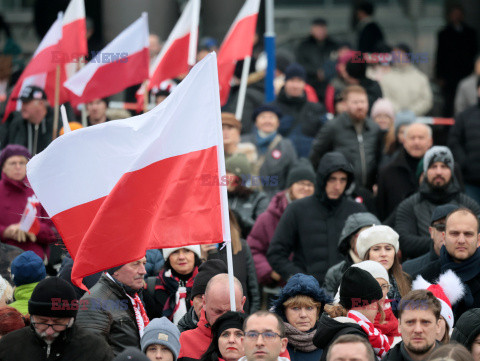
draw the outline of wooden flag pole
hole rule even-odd
[[[60,103],[59,105],[60,89],[60,80],[61,70],[60,65],[57,65],[56,70],[55,90],[54,109],[53,129],[52,140],[55,140],[57,136],[58,131],[59,113],[59,109]]]

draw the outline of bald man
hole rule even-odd
[[[208,282],[203,299],[203,305],[200,319],[196,328],[192,330],[184,331],[180,336],[181,349],[178,357],[179,361],[192,360],[199,360],[210,344],[212,339],[211,326],[220,316],[230,310],[230,303],[228,274],[223,273],[215,276]],[[243,312],[243,308],[246,298],[243,294],[242,284],[234,277],[236,311]]]
[[[378,181],[378,186],[377,205],[379,218],[383,221],[392,213],[397,205],[407,197],[416,192],[419,186],[419,181],[416,173],[418,164],[426,152],[433,144],[432,135],[432,130],[428,125],[420,123],[413,123],[406,128],[404,132],[405,141],[404,139],[403,147],[387,166],[380,170]]]

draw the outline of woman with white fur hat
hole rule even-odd
[[[160,272],[156,279],[155,288],[153,295],[148,292],[144,292],[144,298],[147,314],[150,319],[165,316],[176,325],[188,310],[191,306],[189,301],[190,293],[195,277],[198,272],[198,267],[201,263],[201,251],[199,245],[194,245],[175,248],[162,249],[165,262],[164,266]]]
[[[443,344],[448,344],[450,341],[450,335],[453,329],[454,321],[454,316],[452,308],[453,305],[463,298],[465,291],[465,287],[462,283],[461,279],[451,270],[447,270],[446,272],[440,275],[436,284],[432,284],[428,282],[419,274],[412,284],[412,290],[423,289],[430,291],[438,298],[442,306],[441,310],[440,325],[440,330],[437,336],[437,340]]]
[[[411,283],[410,278],[407,274],[403,272],[398,256],[399,246],[399,235],[391,227],[383,225],[378,225],[367,229],[361,232],[358,237],[356,247],[358,255],[362,260],[372,260],[380,263],[387,270],[391,286],[387,296],[390,299],[399,300],[411,290]]]

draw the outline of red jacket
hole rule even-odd
[[[27,241],[22,243],[17,242],[16,240],[3,237],[3,233],[8,226],[12,224],[19,223],[24,210],[27,203],[27,199],[34,194],[33,190],[26,184],[26,180],[20,182],[10,179],[3,173],[0,182],[0,240],[4,243],[18,247],[26,251],[32,250],[43,259],[49,254],[48,245],[56,240],[54,231],[52,230],[53,224],[48,217],[48,215],[41,205],[37,205],[37,213],[40,223],[40,230],[37,236],[36,242]]]

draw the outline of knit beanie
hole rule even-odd
[[[233,113],[223,112],[221,113],[222,125],[227,124],[225,125],[230,125],[238,129],[239,133],[240,132],[242,127],[242,123],[237,119]]]
[[[45,266],[42,260],[35,252],[31,251],[25,251],[14,259],[11,264],[11,271],[14,284],[17,286],[39,282],[46,277],[46,271]]]
[[[395,253],[397,253],[399,249],[399,237],[398,233],[394,231],[391,227],[383,225],[375,225],[363,231],[361,231],[357,239],[356,247],[358,255],[360,259],[364,259],[366,254],[371,247],[377,244],[384,243],[392,245],[395,249]]]
[[[35,315],[49,317],[67,318],[76,316],[78,308],[78,304],[73,303],[72,301],[77,301],[76,293],[73,287],[66,281],[57,277],[50,277],[39,282],[33,291],[30,299],[28,302],[28,313],[31,315]]]
[[[440,162],[444,163],[448,167],[449,167],[453,175],[454,169],[454,160],[453,155],[448,147],[444,146],[434,146],[428,150],[425,154],[423,159],[424,173],[426,173],[430,166],[436,162]]]
[[[381,278],[385,280],[388,284],[390,282],[387,270],[379,262],[368,260],[355,264],[354,264],[350,267],[356,267],[368,272],[370,274],[376,279],[377,278]]]
[[[224,261],[220,259],[212,259],[206,261],[199,266],[197,275],[196,275],[190,294],[190,299],[192,299],[198,295],[202,295],[205,293],[206,287],[210,279],[216,275],[222,273],[228,273],[228,268]]]
[[[30,160],[31,156],[31,155],[27,148],[21,145],[15,144],[10,144],[5,147],[2,151],[0,155],[0,170],[2,169],[4,164],[7,159],[13,156],[23,156],[29,160]]]
[[[445,320],[452,331],[454,323],[454,317],[452,309],[452,306],[464,297],[465,293],[465,287],[459,277],[451,270],[447,270],[446,272],[440,275],[437,284],[432,284],[428,282],[420,275],[412,282],[412,290],[424,289],[433,293],[441,303],[441,315]]]
[[[156,318],[150,321],[148,325],[145,327],[143,335],[140,342],[142,351],[145,353],[149,345],[156,344],[163,345],[169,348],[173,355],[173,360],[176,361],[180,350],[180,343],[179,341],[180,333],[177,327],[169,320],[165,316],[160,318]]]
[[[252,119],[255,123],[257,116],[264,112],[272,112],[276,114],[279,119],[283,116],[282,115],[281,111],[277,106],[271,105],[262,105],[254,109],[252,115]]]
[[[290,278],[285,286],[282,288],[278,297],[273,304],[273,311],[285,320],[285,308],[283,304],[289,299],[298,295],[303,295],[311,297],[315,301],[320,302],[323,306],[327,303],[331,303],[332,299],[319,284],[315,277],[301,273],[297,273]]]
[[[340,303],[345,309],[349,310],[354,307],[365,306],[383,298],[383,293],[380,285],[372,275],[366,271],[357,267],[349,267],[342,277],[340,287]]]
[[[371,117],[374,118],[378,115],[382,114],[386,114],[387,115],[393,120],[395,119],[395,114],[393,105],[391,101],[386,98],[378,98],[373,104],[371,110]]]
[[[167,261],[171,253],[181,249],[186,249],[191,251],[195,253],[198,257],[199,258],[201,258],[201,250],[200,245],[189,245],[191,246],[187,246],[172,248],[168,248],[162,249],[163,256],[165,261]]]
[[[451,336],[451,340],[463,344],[470,352],[473,342],[480,333],[480,308],[474,308],[464,312],[457,321],[454,328]]]
[[[150,361],[148,357],[136,347],[127,347],[119,354],[112,360],[114,361]]]
[[[342,255],[347,255],[351,247],[350,244],[350,237],[361,229],[365,227],[369,227],[373,225],[381,225],[381,223],[376,216],[371,213],[367,212],[360,212],[349,215],[346,220],[343,228],[340,235],[338,246],[338,250]]]
[[[227,312],[218,318],[215,322],[212,327],[212,341],[218,342],[219,336],[226,330],[232,328],[236,329],[243,330],[243,324],[246,318],[246,314],[242,312],[231,311],[227,311]]]
[[[290,169],[287,177],[286,188],[290,188],[293,184],[299,181],[307,180],[315,184],[316,175],[312,166],[309,162],[305,162],[299,161],[294,167]]]
[[[285,81],[287,81],[293,78],[300,78],[305,81],[306,79],[306,72],[304,68],[304,67],[297,63],[292,63],[286,68],[285,73]]]
[[[250,164],[247,158],[244,154],[238,153],[229,157],[225,162],[226,172],[231,173],[239,177],[248,175],[251,173],[251,169]]]

